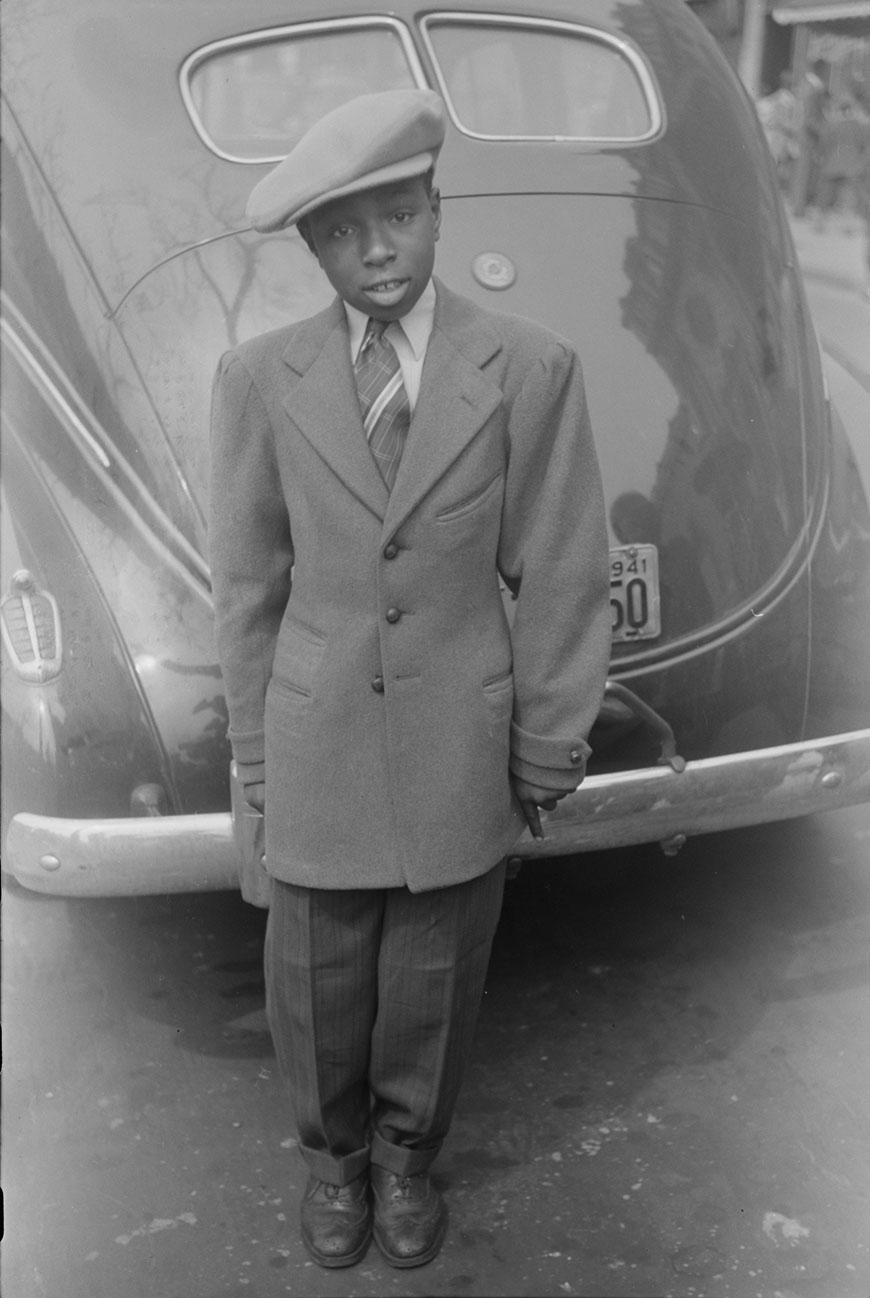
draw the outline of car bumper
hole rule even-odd
[[[564,799],[544,818],[545,838],[536,842],[526,832],[511,854],[520,861],[657,841],[668,852],[677,850],[688,836],[790,818],[870,801],[870,729],[821,739],[688,762],[681,773],[666,765],[588,777],[577,792]],[[210,814],[81,821],[21,813],[12,819],[7,836],[6,866],[21,884],[38,892],[70,896],[112,896],[233,889],[238,887],[238,858],[230,812]]]

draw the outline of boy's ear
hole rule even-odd
[[[435,231],[435,240],[437,241],[440,236],[441,216],[442,215],[440,190],[433,186],[430,192],[429,198],[430,206],[432,211]]]

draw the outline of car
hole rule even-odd
[[[434,87],[446,104],[449,131],[438,169],[444,219],[436,269],[446,283],[485,306],[537,319],[570,340],[581,355],[609,510],[613,642],[611,668],[586,781],[545,818],[545,839],[518,841],[516,861],[657,841],[670,854],[689,837],[870,800],[870,514],[843,423],[833,406],[777,180],[753,106],[715,42],[684,0],[453,0],[443,9],[400,0],[381,7],[359,0],[190,0],[156,8],[152,0],[5,0],[3,130],[4,147],[2,594],[5,869],[24,887],[58,895],[97,896],[236,888],[262,857],[232,778],[225,700],[214,644],[205,523],[210,389],[219,356],[245,338],[318,311],[332,293],[298,233],[256,234],[244,217],[248,192],[325,110],[367,91],[406,86]]]

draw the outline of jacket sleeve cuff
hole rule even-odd
[[[242,763],[237,761],[236,766],[237,778],[244,789],[251,785],[263,783],[265,780],[265,762],[251,763]]]
[[[523,729],[513,720],[511,726],[511,769],[520,774],[516,764],[550,771],[554,777],[561,772],[563,779],[563,787],[569,785],[572,778],[578,783],[583,776],[587,759],[591,754],[591,748],[584,738],[555,738],[537,735]]]
[[[263,730],[248,732],[242,732],[230,730],[228,735],[231,745],[234,758],[238,766],[246,766],[260,764],[265,761],[265,738]]]
[[[530,784],[560,792],[572,792],[578,787],[585,775],[585,764],[566,770],[539,766],[525,762],[513,755],[509,764],[512,774]]]

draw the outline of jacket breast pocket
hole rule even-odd
[[[324,636],[310,627],[285,620],[281,628],[276,646],[271,685],[280,692],[294,694],[304,697],[310,697],[318,674],[326,643]]]
[[[504,471],[500,469],[494,477],[459,500],[452,505],[436,513],[436,520],[440,525],[468,517],[486,506],[498,497],[498,490],[504,479]]]

